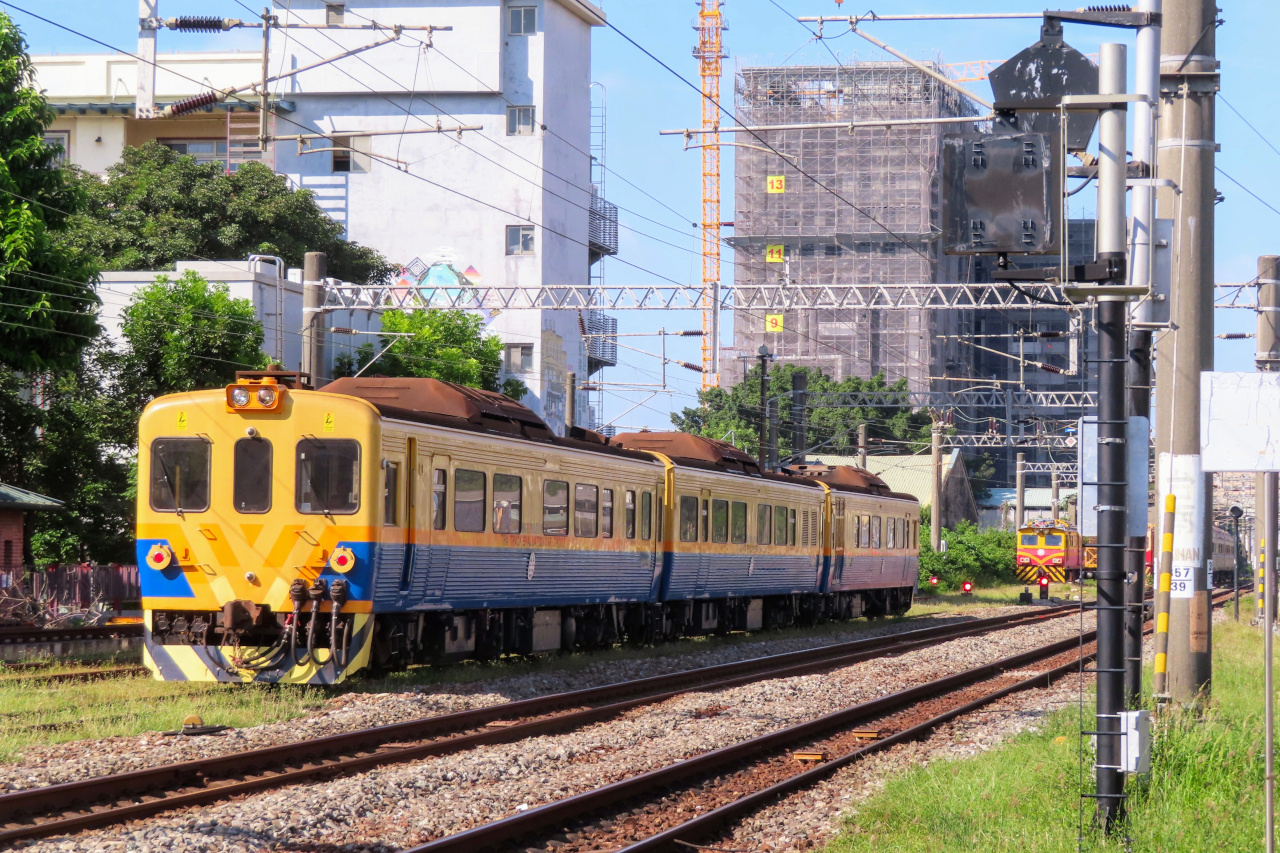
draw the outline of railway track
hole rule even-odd
[[[564,693],[238,753],[166,765],[0,795],[0,845],[121,823],[180,808],[209,803],[248,793],[363,771],[378,766],[455,753],[479,745],[517,741],[550,732],[570,730],[688,692],[717,690],[760,680],[809,674],[878,657],[896,655],[960,638],[1079,613],[1080,604],[1071,604],[873,638]]]
[[[16,685],[43,684],[48,685],[63,683],[84,682],[145,675],[149,672],[145,666],[137,665],[115,666],[98,666],[90,664],[87,668],[65,672],[41,672],[45,667],[21,667],[13,665],[7,665],[0,669],[0,687]],[[18,674],[9,675],[8,670],[16,670]],[[60,666],[67,664],[59,662]]]
[[[1060,641],[770,733],[422,844],[404,853],[471,853],[488,849],[541,849],[550,838],[559,853],[599,850],[633,853],[694,849],[754,811],[816,783],[865,756],[911,740],[923,738],[942,725],[1017,692],[1050,685],[1067,674],[1079,671],[1096,656],[1096,631]],[[1029,678],[1013,674],[1036,664],[1040,670]],[[1214,607],[1231,600],[1228,593],[1214,597]],[[805,767],[796,757],[801,756],[817,765]]]
[[[27,626],[0,626],[0,645],[15,645],[86,640],[122,638],[141,638],[144,626],[140,623],[124,623],[112,625],[41,629]]]

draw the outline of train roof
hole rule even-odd
[[[866,469],[852,466],[830,466],[823,464],[795,464],[782,469],[785,473],[791,476],[821,481],[836,491],[860,493],[916,501],[916,497],[910,494],[894,492],[883,479]]]

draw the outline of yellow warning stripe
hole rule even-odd
[[[1165,653],[1157,653],[1155,656],[1155,661],[1154,672],[1162,674],[1166,672],[1167,657]]]

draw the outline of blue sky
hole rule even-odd
[[[609,29],[599,29],[593,41],[593,77],[606,87],[608,100],[608,197],[620,206],[684,232],[687,237],[621,212],[621,245],[621,256],[641,267],[682,282],[700,283],[699,241],[690,224],[699,218],[701,189],[699,152],[683,151],[680,137],[659,137],[658,130],[695,126],[701,121],[697,93]],[[1259,133],[1222,103],[1217,114],[1218,166],[1267,204],[1220,176],[1218,188],[1226,198],[1216,209],[1215,269],[1218,283],[1253,279],[1258,254],[1280,253],[1280,215],[1265,205],[1280,209],[1280,152],[1280,112],[1276,108],[1274,33],[1280,29],[1280,2],[1244,0],[1227,5],[1216,37],[1224,97]],[[831,64],[831,56],[793,16],[847,14],[855,9],[828,0],[727,0],[725,105],[732,109],[732,70],[740,65]],[[1007,57],[1038,40],[1038,24],[1031,20],[1014,21],[878,23],[867,31],[910,56],[952,63]],[[697,5],[689,0],[604,3],[611,22],[690,81],[697,83],[697,65],[691,54]],[[136,0],[26,0],[18,5],[131,51],[136,43]],[[623,426],[667,427],[669,410],[694,405],[699,375],[673,366],[667,371],[674,393],[657,395],[618,421]],[[873,4],[860,0],[859,12],[871,8],[882,13],[1022,12],[1043,10],[1044,6],[1032,3],[928,0]],[[2,3],[23,29],[33,52],[96,52],[103,48],[44,24]],[[700,328],[696,312],[619,312],[621,332]],[[162,50],[254,47],[252,33],[206,36],[163,33]],[[606,371],[606,382],[656,382],[658,360],[620,349],[621,367]],[[161,0],[163,16],[193,13],[248,17],[235,0]],[[1133,41],[1126,31],[1067,25],[1066,40],[1084,53],[1095,53],[1101,41]],[[1216,369],[1252,371],[1254,341],[1216,341]],[[889,58],[870,44],[848,34],[828,42],[842,62]],[[1216,332],[1254,331],[1255,315],[1247,311],[1218,310]],[[656,279],[624,264],[606,262],[606,282],[644,284]],[[611,389],[606,398],[606,417],[614,417],[648,395]],[[667,355],[695,363],[700,359],[697,338],[671,338]],[[723,161],[723,219],[732,219],[732,148]],[[659,348],[656,338],[626,338],[622,342],[653,352]],[[731,343],[731,321],[726,316],[723,342]],[[1092,197],[1082,199],[1081,212],[1091,212]],[[644,236],[637,231],[677,244],[677,249]],[[732,266],[724,263],[723,280],[732,281]],[[661,204],[625,183],[623,178],[641,187]],[[990,94],[984,84],[974,83],[976,93]],[[827,26],[827,36],[838,34],[839,27]]]

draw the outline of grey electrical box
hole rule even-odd
[[[1150,711],[1146,710],[1120,712],[1122,732],[1123,732],[1122,757],[1123,772],[1131,774],[1146,774],[1150,772],[1151,738],[1151,730]]]
[[[1044,133],[1007,133],[999,134],[956,134],[944,136],[943,163],[943,223],[945,251],[950,254],[1050,254],[1058,251],[1055,223],[1055,200],[1059,199],[1051,135]]]

